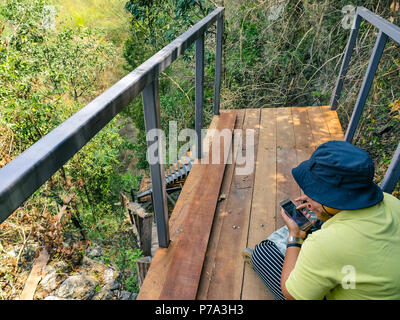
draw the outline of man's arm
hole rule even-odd
[[[281,277],[281,288],[282,292],[286,299],[291,300],[295,300],[295,298],[291,296],[289,292],[287,290],[285,284],[291,272],[294,268],[301,248],[297,247],[291,247],[287,248],[283,266]]]
[[[282,292],[286,299],[291,300],[296,300],[287,290],[285,284],[290,274],[294,268],[296,264],[297,259],[301,249],[300,247],[293,246],[287,248],[284,261],[281,277],[281,288]],[[281,209],[281,215],[289,230],[289,236],[292,236],[304,239],[306,235],[306,232],[302,231],[299,227],[295,221],[287,216],[283,209]]]

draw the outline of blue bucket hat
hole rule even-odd
[[[292,175],[297,183],[307,196],[317,202],[329,207],[341,210],[352,210],[370,207],[382,201],[384,196],[382,190],[373,182],[374,174],[374,164],[369,154],[364,150],[344,141],[329,141],[321,145],[315,150],[310,159],[303,162],[295,168],[292,169]]]

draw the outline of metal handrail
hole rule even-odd
[[[356,41],[362,19],[366,20],[378,29],[379,31],[361,87],[348,127],[346,131],[344,140],[351,143],[355,133],[364,107],[379,63],[388,38],[389,37],[400,44],[400,28],[392,23],[363,7],[357,7],[354,22],[348,43],[346,47],[341,67],[334,91],[332,95],[330,104],[332,110],[336,110],[337,108],[349,64]],[[393,191],[400,177],[400,142],[387,170],[384,178],[381,183],[382,190],[389,193]]]
[[[115,84],[30,147],[0,170],[0,224],[58,170],[142,91],[146,131],[156,128],[161,129],[158,88],[158,76],[189,47],[196,41],[202,40],[204,46],[204,34],[212,24],[217,23],[217,39],[216,70],[214,88],[214,113],[219,115],[219,104],[222,55],[222,37],[223,29],[224,7],[216,9]],[[168,215],[165,194],[164,170],[162,164],[150,165],[151,176],[153,185],[153,206],[156,219],[160,247],[169,247]],[[202,123],[203,95],[203,71],[196,67],[196,128],[201,127]],[[199,53],[197,49],[196,56],[196,66],[200,58],[204,59],[204,50]]]

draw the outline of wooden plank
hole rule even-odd
[[[207,298],[211,300],[220,299],[230,299],[235,300],[240,299],[244,268],[244,263],[240,253],[246,246],[250,211],[254,179],[254,170],[250,173],[246,175],[238,175],[236,169],[241,167],[237,161],[235,167],[235,172],[232,181],[231,188],[226,201],[228,202],[226,209],[227,214],[224,218],[221,229],[217,252],[215,259],[215,267]],[[254,145],[245,139],[242,148],[245,152],[250,152],[254,149],[255,157],[258,147],[258,140],[260,109],[246,109],[245,117],[243,126],[244,134],[246,129],[254,129]]]
[[[151,260],[152,260],[151,256],[146,256],[136,260],[137,280],[139,288],[142,286],[144,280],[149,268],[151,264]]]
[[[277,194],[276,207],[276,229],[280,228],[285,225],[280,213],[281,209],[279,205],[280,201],[290,197],[292,199],[300,196],[300,189],[293,178],[291,171],[297,164],[296,144],[291,108],[288,107],[284,108],[277,108],[277,173],[276,177],[277,189],[276,196]]]
[[[197,189],[196,197],[192,198],[188,206],[188,213],[184,223],[182,234],[179,238],[174,256],[168,269],[167,276],[160,295],[160,299],[166,300],[179,299],[184,300],[196,298],[202,268],[213,220],[223,176],[225,168],[225,162],[217,164],[213,163],[205,165],[206,168],[201,178],[201,187]],[[217,128],[218,130],[227,129],[233,131],[235,123],[236,114],[232,112],[230,113],[221,113]],[[230,148],[232,138],[232,134],[227,142],[223,141],[218,154],[224,159],[224,148]],[[213,139],[210,151],[212,155],[212,146],[216,143],[216,139]]]
[[[342,127],[338,118],[338,116],[336,110],[330,110],[330,106],[321,106],[320,108],[323,115],[326,123],[328,127],[331,137],[332,140],[344,140],[344,136]]]
[[[185,205],[196,192],[197,188],[201,181],[200,177],[202,176],[205,166],[199,164],[196,160],[192,158],[190,151],[188,155],[194,162],[190,172],[181,192],[173,212],[169,220],[171,239],[172,235],[176,235],[180,233],[182,229],[185,218],[188,211],[184,209]],[[210,123],[209,130],[203,140],[209,139],[208,140],[212,139],[212,129],[216,129],[221,115],[215,115]],[[206,158],[209,154],[209,150],[204,150],[203,154]],[[221,114],[228,111],[221,110]]]
[[[32,269],[25,284],[24,288],[19,298],[21,300],[33,300],[34,295],[38,284],[42,277],[42,269],[46,266],[50,256],[46,248],[43,247],[38,257],[35,261]]]
[[[212,280],[213,274],[215,270],[215,265],[214,261],[217,253],[220,234],[224,218],[229,214],[226,209],[228,202],[227,198],[218,203],[211,233],[204,263],[198,291],[196,299],[199,300],[203,300],[207,299],[210,283]],[[220,195],[224,194],[228,195],[230,189],[236,161],[236,156],[239,149],[235,147],[237,142],[235,135],[233,141],[232,162],[226,165],[225,173],[223,179]],[[235,130],[239,130],[242,129],[245,110],[241,109],[236,111],[237,118],[236,116]]]
[[[316,147],[316,144],[313,137],[312,132],[310,121],[309,121],[307,109],[303,107],[293,107],[292,110],[293,125],[295,136],[295,144],[297,159],[297,163],[299,164],[304,161],[309,159]]]
[[[176,247],[176,244],[182,231],[185,218],[188,211],[187,205],[195,195],[201,181],[201,177],[205,168],[205,165],[195,164],[194,163],[188,176],[172,213],[169,221],[171,242],[168,248],[158,248],[153,258],[150,268],[147,273],[144,281],[137,298],[139,300],[148,300],[159,299],[160,294],[164,284],[169,266],[173,258]],[[212,129],[216,128],[220,115],[214,116],[209,128]],[[208,133],[204,139],[209,139],[209,135]]]
[[[309,159],[316,148],[316,144],[313,137],[312,132],[310,121],[309,121],[307,109],[303,107],[293,107],[292,110],[293,123],[295,135],[296,143],[296,150],[297,160],[298,164]],[[301,195],[305,194],[300,188]]]
[[[317,147],[321,144],[331,140],[331,136],[330,133],[329,128],[325,121],[324,115],[320,108],[318,107],[307,107],[308,116],[309,118],[312,131],[312,134]]]
[[[269,235],[275,231],[276,227],[275,214],[276,216],[276,126],[277,110],[272,107],[267,109],[262,109],[261,114],[259,140],[257,156],[253,196],[247,246],[253,249],[255,245],[266,239]],[[242,294],[241,298],[244,300],[256,300],[275,299],[269,291],[258,275],[249,265],[245,264]]]

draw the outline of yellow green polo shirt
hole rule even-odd
[[[374,206],[365,209],[341,211],[323,224],[321,229],[308,236],[302,246],[295,266],[286,282],[286,290],[296,299],[323,299],[324,295],[328,299],[400,299],[400,200],[389,194],[384,193],[384,200]]]

